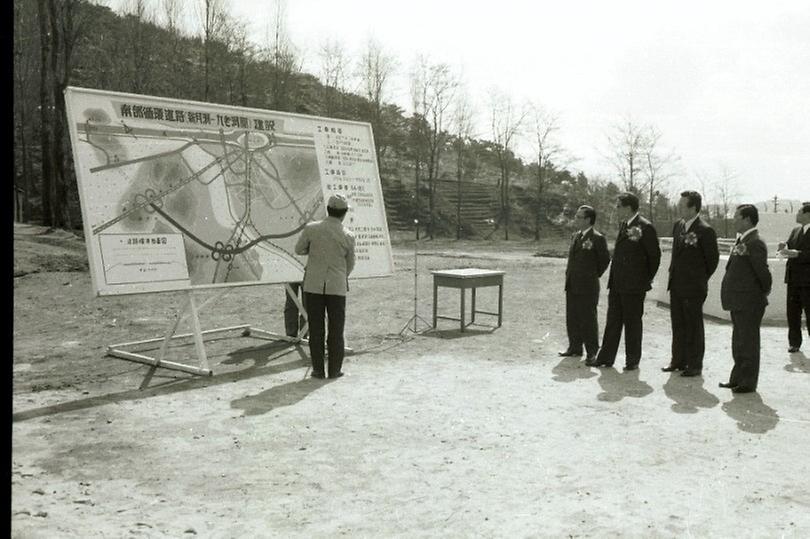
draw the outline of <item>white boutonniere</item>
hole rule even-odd
[[[730,254],[738,256],[744,256],[748,254],[748,250],[745,243],[741,243],[732,247]]]
[[[627,234],[628,238],[632,241],[639,241],[642,237],[642,230],[640,226],[632,226],[627,229]]]
[[[698,238],[695,232],[690,232],[684,236],[683,239],[685,245],[690,246],[696,246],[698,243]]]
[[[582,242],[582,248],[586,250],[591,250],[593,247],[593,242],[589,239],[587,239]]]

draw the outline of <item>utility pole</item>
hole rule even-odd
[[[778,211],[778,197],[775,195],[773,199],[774,205],[774,213],[777,213]]]

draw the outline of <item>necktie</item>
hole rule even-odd
[[[620,228],[619,234],[621,235],[625,235],[626,233],[627,227],[627,223],[626,221],[622,221]]]

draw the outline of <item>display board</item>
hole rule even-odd
[[[294,254],[294,244],[306,223],[325,217],[325,202],[334,192],[345,195],[351,207],[343,224],[355,233],[357,264],[351,278],[388,276],[394,272],[392,255],[371,126],[366,123],[156,97],[68,87],[65,97],[92,281],[98,295],[141,293],[207,287],[302,281],[305,259]]]

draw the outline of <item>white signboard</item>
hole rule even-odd
[[[96,294],[122,294],[252,284],[302,281],[305,258],[294,254],[295,243],[305,223],[325,217],[325,202],[332,193],[343,193],[352,206],[343,223],[356,234],[357,264],[352,278],[387,276],[393,274],[393,262],[371,126],[367,123],[70,87],[65,96],[92,280]]]

